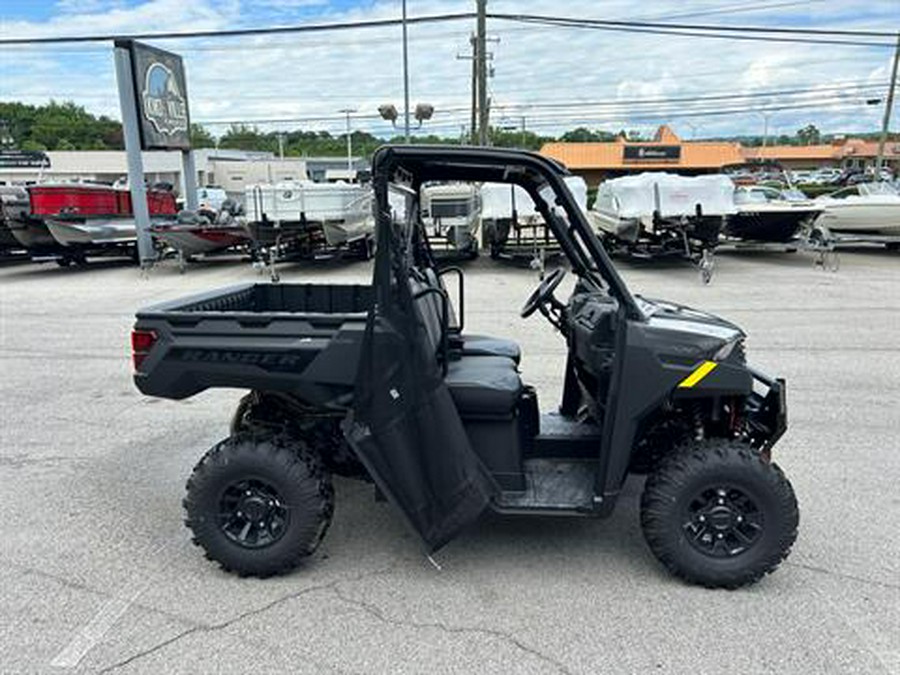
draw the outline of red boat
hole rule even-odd
[[[55,240],[66,247],[82,247],[109,244],[118,245],[132,243],[137,239],[130,192],[126,189],[96,184],[71,183],[34,185],[28,188],[31,216],[42,219]],[[148,189],[147,199],[151,220],[173,220],[177,212],[174,193],[166,190]]]
[[[32,215],[49,217],[66,216],[86,218],[91,217],[133,217],[131,197],[130,190],[99,184],[73,183],[71,184],[49,184],[35,185],[28,188]],[[147,192],[147,201],[151,216],[174,216],[177,212],[174,193],[150,188]]]

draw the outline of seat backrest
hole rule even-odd
[[[434,268],[429,267],[424,270],[423,275],[425,280],[431,287],[440,289],[446,293],[446,288],[441,277]],[[453,304],[447,295],[448,309],[448,325],[452,328],[458,326],[458,324]]]
[[[441,298],[437,293],[427,292],[432,287],[424,281],[411,277],[409,281],[411,293],[413,297],[415,309],[423,320],[432,352],[437,355],[442,343],[442,315],[443,311]]]

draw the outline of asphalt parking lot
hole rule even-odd
[[[700,285],[695,271],[682,264],[620,264],[620,269],[634,292],[683,302],[730,318],[748,331],[748,360],[788,381],[790,427],[774,454],[792,481],[801,505],[801,530],[794,552],[781,569],[751,588],[730,592],[692,588],[668,576],[646,548],[638,527],[639,480],[633,480],[611,520],[486,518],[435,556],[442,569],[433,568],[397,514],[362,484],[337,481],[337,513],[325,542],[309,563],[288,576],[264,581],[229,576],[204,559],[182,524],[181,499],[188,472],[206,449],[224,436],[240,391],[209,391],[181,403],[144,398],[131,383],[128,337],[135,308],[197,290],[258,278],[247,263],[220,261],[193,264],[185,275],[166,263],[144,278],[132,267],[100,262],[85,270],[26,264],[0,266],[0,669],[5,673],[117,672],[126,673],[292,672],[297,673],[900,673],[900,492],[900,256],[876,248],[843,252],[839,273],[815,270],[807,254],[722,254],[711,286]],[[544,410],[558,405],[566,345],[540,315],[521,321],[517,310],[536,284],[535,272],[481,260],[467,266],[466,323],[472,331],[510,336],[523,343],[523,379],[537,386]],[[371,268],[359,262],[282,265],[283,281],[368,281]]]

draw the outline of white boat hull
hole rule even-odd
[[[353,242],[374,234],[374,219],[370,214],[366,213],[340,221],[325,221],[322,226],[327,244],[332,247],[336,247]]]
[[[856,235],[868,234],[882,236],[900,236],[900,197],[876,199],[861,197],[850,197],[840,200],[824,200],[820,202],[826,209],[816,220],[815,225],[835,233],[858,234]]]
[[[118,245],[136,242],[136,226],[134,221],[129,219],[103,219],[79,221],[73,221],[51,218],[47,218],[45,223],[53,238],[63,246],[72,247],[92,245]]]

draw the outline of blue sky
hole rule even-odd
[[[495,123],[527,127],[550,134],[579,125],[614,131],[625,128],[647,132],[666,121],[685,137],[761,132],[766,120],[772,133],[792,133],[810,121],[826,131],[874,131],[879,125],[883,108],[864,101],[884,97],[892,49],[756,43],[533,26],[490,21],[495,74],[490,83]],[[402,104],[401,44],[397,27],[352,32],[215,40],[163,40],[154,44],[184,54],[193,118],[220,134],[230,121],[245,121],[267,129],[306,128],[342,131],[341,108],[356,108],[353,125],[380,135],[393,130],[374,113],[380,103]],[[399,17],[399,0],[2,0],[1,37],[97,34],[228,28]],[[653,3],[618,0],[489,0],[489,11],[716,24],[823,27],[888,30],[900,29],[900,2],[893,0],[842,1],[834,0],[657,0]],[[73,100],[95,112],[119,116],[110,45],[92,44],[0,49],[0,99],[40,103],[50,99]],[[458,135],[468,123],[470,62],[456,58],[467,51],[472,21],[410,27],[411,99],[434,104],[437,113],[427,129],[446,135]],[[408,0],[410,16],[474,10],[474,0]],[[744,102],[684,102],[694,96],[754,94]],[[815,88],[818,92],[785,96],[757,96],[764,92]],[[563,112],[551,105],[570,102],[579,104]],[[795,109],[764,111],[789,105]],[[650,98],[655,104],[632,103]]]

